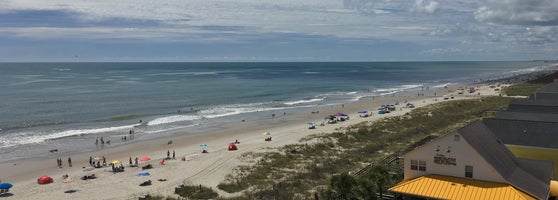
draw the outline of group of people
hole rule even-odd
[[[171,155],[170,150],[167,150],[167,159],[170,159],[171,157],[170,158]],[[172,159],[175,159],[175,155],[176,155],[174,150],[173,149],[172,154]]]
[[[106,159],[103,155],[102,158],[102,166],[101,164],[101,160],[97,159],[96,158],[96,163],[95,160],[93,160],[92,156],[90,156],[89,161],[90,166],[94,167],[95,168],[100,168],[107,165],[106,160]]]
[[[100,137],[100,141],[99,139],[96,139],[95,144],[96,145],[98,146],[99,144],[99,140],[102,146],[103,145],[105,144],[104,138],[103,140],[103,137]],[[108,140],[107,139],[106,144],[110,145],[110,140]]]
[[[60,168],[64,167],[63,166],[63,162],[62,158],[57,158],[57,166]],[[71,157],[68,157],[68,163],[69,167],[72,167],[72,162]]]

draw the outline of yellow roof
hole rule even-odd
[[[399,183],[395,186],[389,189],[390,191],[403,194],[440,199],[461,199],[465,200],[474,199],[480,200],[484,199],[488,200],[507,199],[527,200],[536,199],[524,192],[515,188],[509,184],[492,182],[470,179],[439,175],[433,174],[403,181]]]

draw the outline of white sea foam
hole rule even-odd
[[[443,88],[452,84],[448,82],[448,83],[437,85],[433,86],[433,88]]]
[[[0,137],[0,144],[2,144],[2,147],[8,147],[17,145],[21,145],[37,143],[46,142],[44,141],[50,140],[73,136],[93,134],[100,133],[123,130],[128,130],[139,124],[133,124],[129,125],[111,127],[99,128],[83,129],[69,130],[58,132],[54,131],[50,133],[26,132],[21,132],[7,135]]]
[[[198,120],[202,118],[200,116],[190,115],[174,115],[170,116],[167,116],[151,120],[146,124],[151,126],[154,125],[158,125],[172,123],[184,121],[189,121]]]
[[[391,88],[383,88],[377,89],[372,92],[374,92],[382,94],[390,94],[392,93],[404,91],[412,89],[419,88],[423,86],[422,84],[409,84],[407,85],[403,85]]]
[[[246,113],[251,113],[256,112],[267,111],[285,109],[287,108],[283,107],[269,107],[270,103],[251,103],[249,104],[238,104],[219,106],[199,111],[198,114],[202,115],[205,118],[215,118]]]
[[[318,74],[321,72],[308,71],[307,72],[303,72],[303,74]]]
[[[318,98],[303,100],[291,101],[283,103],[283,104],[288,105],[292,105],[308,103],[317,102],[325,100],[325,96],[324,98]]]

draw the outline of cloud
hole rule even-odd
[[[474,14],[475,19],[481,22],[508,25],[519,25],[542,26],[554,26],[558,25],[558,1],[552,0],[483,0],[480,7],[478,9]]]
[[[416,0],[413,9],[414,11],[426,13],[431,14],[437,11],[439,7],[439,3],[435,1]]]
[[[460,49],[456,48],[434,48],[436,49],[425,50],[421,52],[422,54],[429,55],[437,55],[454,54],[462,54],[464,51]]]

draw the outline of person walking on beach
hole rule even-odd
[[[129,165],[132,165],[132,159],[133,158],[129,157]]]
[[[69,167],[72,167],[72,164],[71,157],[68,157],[68,161]]]
[[[167,158],[170,158],[170,152],[171,151],[167,150]]]
[[[172,159],[175,159],[175,151],[173,149],[172,155]]]
[[[139,158],[135,157],[135,162],[134,163],[137,167],[138,165],[138,159]]]
[[[93,163],[93,159],[91,155],[89,159],[89,164],[92,165]]]

